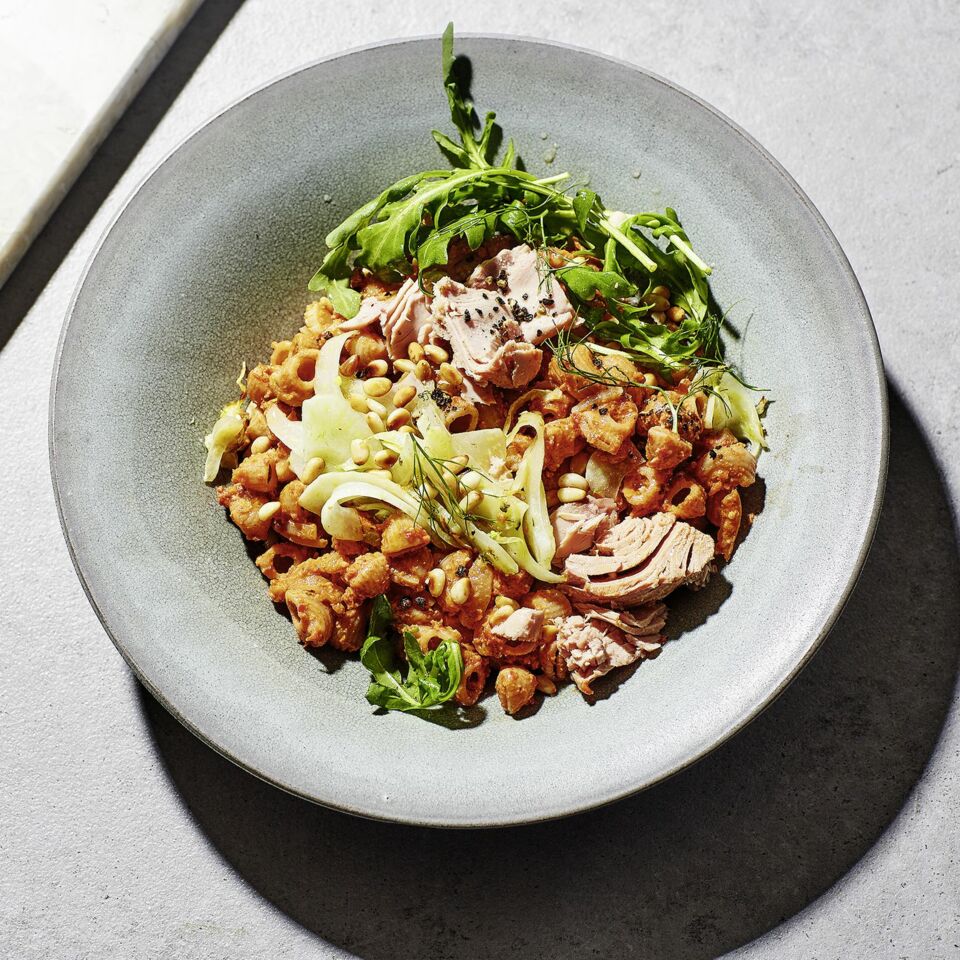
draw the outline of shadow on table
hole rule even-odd
[[[324,939],[371,960],[407,960],[411,957],[515,957],[650,956],[666,960],[711,958],[764,933],[809,904],[859,860],[901,809],[936,743],[954,688],[960,641],[960,564],[946,495],[919,429],[894,394],[889,486],[873,550],[854,594],[827,643],[789,690],[748,729],[694,767],[643,794],[604,809],[558,822],[494,832],[436,831],[363,821],[292,798],[240,770],[192,737],[144,692],[142,701],[167,770],[202,830],[231,865],[268,900]]]
[[[81,234],[241,5],[244,0],[214,0],[200,6],[93,156],[0,290],[0,349],[4,346]]]

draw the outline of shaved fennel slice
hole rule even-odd
[[[209,483],[215,480],[220,469],[222,458],[230,450],[238,446],[245,428],[245,421],[242,415],[242,405],[239,400],[224,407],[210,432],[204,439],[204,444],[208,452],[205,462],[203,478],[205,483]]]
[[[305,489],[300,498],[300,505],[319,516],[324,530],[332,537],[347,540],[362,540],[362,530],[356,510],[344,505],[350,501],[357,501],[376,510],[383,506],[398,509],[415,520],[419,514],[419,504],[405,490],[392,480],[379,474],[364,474],[356,472],[336,471],[319,476]]]
[[[370,437],[372,432],[363,415],[352,408],[343,393],[339,371],[340,356],[343,345],[353,333],[346,333],[331,338],[321,349],[317,360],[314,384],[314,396],[304,401],[301,410],[303,429],[303,454],[306,459],[321,457],[330,465],[340,465],[350,460],[353,439]]]
[[[705,425],[712,430],[727,428],[739,439],[749,444],[752,453],[756,458],[763,449],[767,449],[765,434],[754,397],[755,392],[730,373],[719,368],[705,368],[691,386],[691,390],[704,386],[710,387],[704,418]]]
[[[468,521],[465,526],[465,535],[487,561],[499,570],[509,576],[518,572],[520,565],[511,552],[502,545],[496,534],[485,533],[473,523]]]
[[[506,458],[507,435],[499,428],[488,428],[452,434],[453,447],[455,456],[467,455],[469,467],[482,473],[489,473],[495,459],[502,461]]]
[[[507,435],[501,428],[488,428],[452,434],[447,427],[442,413],[434,400],[425,394],[418,402],[417,427],[423,439],[421,444],[428,455],[437,460],[448,460],[461,455],[467,455],[469,467],[483,473],[489,473],[494,459],[504,460],[506,456]]]
[[[486,496],[476,508],[476,514],[489,521],[493,529],[486,535],[495,542],[498,547],[510,557],[516,566],[522,569],[537,579],[549,583],[563,582],[564,578],[556,574],[545,565],[538,561],[530,551],[524,531],[523,522],[529,506],[514,495]],[[494,565],[500,566],[492,559]]]
[[[287,418],[275,403],[266,409],[265,416],[267,426],[277,439],[293,451],[298,451],[302,452],[304,440],[304,426],[302,421],[293,421]]]
[[[533,442],[527,448],[516,471],[513,492],[521,494],[526,506],[522,519],[522,530],[531,554],[536,563],[548,572],[556,550],[554,531],[550,521],[542,475],[545,457],[544,420],[540,414],[527,411],[520,415],[512,435],[526,427],[532,428],[536,434]]]

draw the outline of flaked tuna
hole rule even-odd
[[[446,276],[435,284],[432,308],[437,334],[450,342],[453,361],[482,396],[484,386],[491,385],[507,389],[517,389],[531,382],[540,371],[544,353],[536,345],[573,323],[574,312],[559,282],[555,280],[536,251],[525,244],[503,251],[477,267],[464,285]]]
[[[591,603],[613,608],[627,608],[661,599],[680,586],[701,587],[714,569],[714,542],[710,536],[667,513],[642,518],[628,517],[615,526],[595,543],[592,553],[570,555],[564,563],[569,582],[563,587],[574,602]]]
[[[450,343],[453,364],[469,379],[481,384],[489,384],[507,389],[517,389],[537,377],[543,358],[542,351],[522,339],[520,325],[496,302],[496,298],[486,291],[469,288],[445,276],[434,287],[433,315],[437,333]]]
[[[483,289],[496,297],[496,303],[504,308],[519,325],[520,335],[527,342],[538,344],[571,325],[574,321],[575,313],[561,285],[551,273],[545,260],[527,244],[500,251],[495,257],[479,265],[469,277],[468,286]]]
[[[585,607],[581,613],[563,618],[558,625],[557,641],[560,654],[567,666],[570,676],[583,694],[593,694],[592,684],[599,678],[613,670],[630,664],[639,659],[657,655],[664,641],[662,630],[666,621],[666,607],[661,604],[651,604],[629,613]]]
[[[377,324],[383,333],[389,356],[394,359],[406,357],[409,346],[412,342],[428,343],[433,341],[433,320],[429,302],[414,278],[408,278],[393,297],[387,300],[380,300],[370,297],[364,299],[357,314],[339,325],[341,330],[361,330]]]
[[[553,511],[551,518],[556,544],[554,562],[558,564],[570,555],[581,553],[590,549],[597,538],[614,524],[617,515],[616,504],[613,499],[588,497],[584,500],[568,504],[562,504]]]
[[[536,648],[539,643],[545,615],[542,611],[526,607],[521,607],[514,611],[504,621],[492,626],[490,632],[502,642],[505,650],[511,654],[520,655],[527,653]]]

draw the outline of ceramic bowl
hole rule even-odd
[[[699,251],[716,266],[713,288],[740,335],[727,337],[728,353],[773,400],[766,419],[770,442],[748,504],[761,512],[731,564],[702,592],[674,596],[669,643],[659,657],[613,682],[594,704],[569,687],[522,721],[504,715],[494,697],[462,717],[435,723],[400,714],[378,714],[363,699],[368,677],[358,661],[299,647],[289,621],[274,608],[242,539],[201,480],[202,436],[234,389],[241,362],[254,363],[297,328],[328,229],[399,176],[440,163],[430,129],[450,129],[440,78],[438,38],[373,46],[325,60],[260,89],[207,124],[160,164],[132,196],[100,243],[73,302],[60,346],[51,411],[52,468],[64,531],[82,583],[113,641],[146,687],[196,735],[255,775],[310,800],[361,815],[428,825],[489,826],[540,820],[584,810],[649,786],[695,761],[745,725],[789,683],[825,636],[858,577],[878,515],[886,460],[886,393],[875,331],[856,280],[833,235],[795,182],[744,132],[701,100],[633,66],[574,48],[509,38],[471,37],[458,40],[458,51],[472,60],[474,97],[482,109],[493,108],[531,170],[586,176],[610,207],[630,210],[676,206]]]

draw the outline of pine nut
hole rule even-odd
[[[340,365],[339,370],[341,376],[346,377],[352,377],[358,372],[360,365],[360,358],[356,355],[352,355]]]
[[[361,395],[354,394],[349,397],[348,401],[353,410],[360,413],[365,413],[369,411],[369,408],[367,398]]]
[[[397,462],[398,458],[397,454],[393,451],[384,449],[377,452],[374,456],[373,460],[377,467],[389,469]]]
[[[433,371],[428,361],[421,359],[416,363],[415,370],[415,376],[419,381],[424,382],[432,380],[434,376]]]
[[[441,347],[432,344],[423,347],[423,356],[432,363],[438,365],[448,362],[450,358],[448,352]]]
[[[375,413],[382,419],[387,416],[387,407],[382,403],[369,397],[366,402],[368,411]]]
[[[398,432],[405,433],[414,434],[416,433],[416,429],[413,425],[409,424],[404,424],[398,428]]]
[[[271,440],[269,436],[259,436],[253,440],[250,446],[250,454],[259,454],[264,452],[270,448],[271,444]]]
[[[382,418],[376,413],[371,411],[367,413],[365,418],[368,427],[374,434],[378,434],[384,432],[386,428]]]
[[[416,363],[423,359],[425,351],[422,345],[415,341],[408,346],[407,353],[409,360]]]
[[[376,359],[367,364],[365,371],[366,377],[382,377],[387,374],[389,367],[388,362],[383,359]]]
[[[392,479],[392,474],[390,470],[381,468],[366,471],[365,476],[378,476],[387,479]]]
[[[662,298],[669,301],[671,294],[669,288],[663,285],[658,285],[652,289],[650,293],[653,296]]]
[[[394,406],[399,409],[406,406],[413,400],[416,395],[416,388],[411,385],[406,385],[396,390],[393,399]]]
[[[273,518],[281,508],[279,501],[271,501],[262,505],[258,511],[258,516],[261,521],[267,521]]]
[[[361,466],[367,462],[370,453],[369,448],[365,441],[360,438],[355,438],[351,444],[351,458],[356,465]]]
[[[473,513],[482,502],[484,497],[483,493],[475,490],[468,492],[466,496],[460,501],[460,508],[466,513]]]
[[[437,597],[443,592],[446,582],[446,573],[440,568],[434,568],[427,574],[426,581],[427,589],[431,596]]]
[[[459,486],[459,482],[456,475],[447,468],[443,468],[441,471],[440,480],[453,494],[457,493]]]
[[[452,474],[460,474],[466,467],[469,461],[468,455],[459,455],[446,462],[446,466]]]
[[[463,375],[458,369],[447,362],[444,362],[439,365],[438,374],[440,378],[454,385],[462,384],[463,380]]]
[[[588,490],[588,485],[585,477],[578,473],[569,472],[561,475],[558,482],[559,488],[578,488],[584,490]]]
[[[660,325],[665,324],[666,320],[666,313],[662,311],[656,311],[652,313],[651,312],[650,317],[653,323]]]
[[[400,408],[392,411],[388,416],[386,420],[386,425],[388,429],[393,430],[399,429],[410,424],[411,416],[410,411],[404,408]]]
[[[685,317],[685,312],[682,307],[672,306],[667,311],[667,318],[674,323],[680,323]]]
[[[380,397],[386,395],[391,389],[393,385],[391,381],[385,377],[376,377],[364,382],[363,390],[366,395],[370,397]]]
[[[414,360],[404,358],[400,359],[394,360],[393,365],[395,370],[404,374],[412,372],[415,367]]]
[[[494,603],[496,607],[503,608],[508,607],[514,610],[518,609],[519,605],[515,599],[502,595],[497,595],[495,598]]]
[[[582,500],[586,497],[586,490],[576,487],[560,487],[557,492],[557,496],[559,503],[566,504],[576,502]]]
[[[322,473],[325,468],[325,460],[320,457],[316,457],[309,460],[305,466],[300,479],[304,485],[309,485]]]
[[[464,473],[459,476],[459,481],[462,487],[467,490],[477,490],[482,484],[484,480],[483,476],[475,471],[470,470]]]
[[[471,591],[471,583],[468,577],[461,577],[453,583],[449,591],[449,598],[451,602],[457,605],[461,605],[467,602],[470,597]]]

